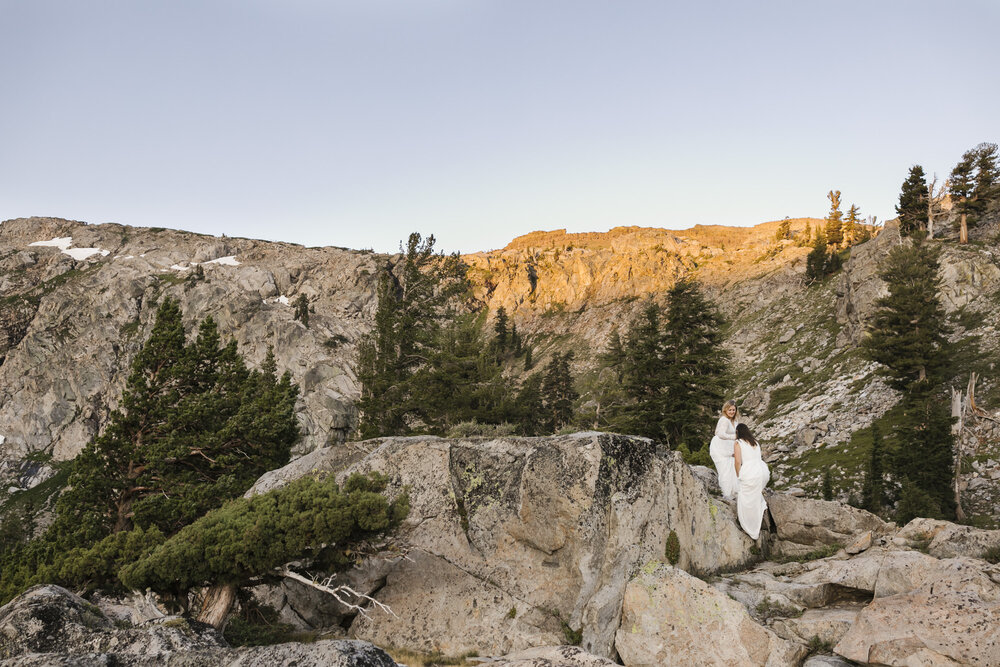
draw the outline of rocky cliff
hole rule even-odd
[[[344,440],[354,421],[358,387],[352,366],[358,338],[372,326],[376,272],[392,258],[359,251],[206,236],[178,231],[31,218],[0,223],[0,478],[4,490],[30,487],[45,477],[48,469],[25,460],[31,452],[46,452],[58,460],[72,457],[105,423],[118,402],[129,363],[150,328],[156,300],[167,294],[179,298],[189,325],[211,314],[224,336],[234,337],[251,363],[259,363],[273,345],[280,371],[289,370],[303,390],[297,412],[305,433],[298,454]],[[647,297],[658,299],[681,275],[699,279],[727,316],[726,343],[734,353],[734,395],[769,448],[776,486],[818,493],[819,477],[828,466],[839,476],[838,492],[844,500],[857,487],[864,443],[855,436],[875,420],[884,419],[897,398],[859,353],[857,345],[876,298],[885,291],[877,275],[880,260],[901,238],[891,223],[872,241],[853,248],[843,271],[820,284],[807,285],[803,275],[807,247],[774,239],[778,221],[750,228],[698,227],[681,231],[620,227],[605,233],[536,232],[517,239],[501,250],[465,256],[480,301],[492,310],[504,306],[535,347],[537,362],[556,350],[579,349],[576,371],[585,379],[613,326],[624,326]],[[996,411],[1000,396],[993,374],[1000,335],[996,330],[1000,285],[1000,250],[995,223],[975,229],[971,245],[942,244],[945,305],[954,319],[956,344],[979,337],[980,406]],[[1000,446],[985,417],[963,438],[968,464],[962,484],[975,513],[999,517]],[[304,295],[309,303],[309,326],[296,318],[292,302]],[[822,221],[791,219],[793,235]],[[957,379],[963,387],[974,362],[966,359]]]

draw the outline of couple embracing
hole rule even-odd
[[[723,497],[728,500],[736,499],[738,520],[743,530],[755,541],[759,537],[764,513],[767,508],[762,493],[770,478],[769,466],[762,460],[761,449],[747,425],[738,421],[738,409],[734,400],[729,400],[724,405],[709,450],[718,473],[718,480]]]

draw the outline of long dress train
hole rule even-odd
[[[763,490],[769,481],[770,475],[768,465],[761,459],[761,448],[738,439],[735,445],[741,448],[742,464],[738,478],[737,513],[740,524],[743,530],[754,540],[758,539],[761,529],[763,516],[767,506],[762,494]]]
[[[710,443],[709,452],[717,470],[720,489],[724,498],[731,499],[736,495],[738,488],[738,482],[735,467],[733,448],[736,438],[736,424],[728,418],[723,415],[718,421],[714,436]]]

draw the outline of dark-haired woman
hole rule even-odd
[[[762,493],[770,478],[769,468],[762,459],[761,449],[748,427],[741,422],[736,428],[737,439],[734,448],[735,469],[738,480],[737,505],[737,514],[742,529],[754,540],[759,538],[764,512],[768,509]]]

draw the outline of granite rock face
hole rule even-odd
[[[392,541],[407,547],[409,557],[365,565],[368,580],[356,584],[393,609],[397,616],[371,615],[354,619],[350,629],[354,636],[374,642],[454,655],[474,650],[488,655],[502,655],[534,646],[564,643],[567,632],[581,632],[580,647],[598,656],[611,657],[627,581],[647,562],[663,559],[667,537],[674,529],[681,547],[679,567],[708,571],[736,568],[753,558],[754,543],[739,530],[731,506],[710,495],[678,456],[642,438],[596,433],[549,437],[451,440],[430,437],[388,438],[320,450],[260,479],[250,493],[263,492],[306,474],[330,472],[341,478],[353,472],[377,471],[390,477],[393,490],[409,489],[411,513]],[[286,595],[286,605],[300,617],[316,617],[308,602]],[[345,620],[332,616],[327,623],[340,625]]]
[[[805,647],[783,639],[770,630],[753,621],[743,606],[705,583],[676,568],[661,565],[645,570],[629,583],[624,600],[622,623],[617,633],[615,646],[625,665],[719,665],[754,665],[781,666],[797,664],[806,653]]]
[[[302,389],[297,411],[305,436],[298,446],[300,453],[342,440],[356,418],[353,405],[359,391],[352,367],[356,340],[369,329],[375,302],[375,275],[385,256],[333,248],[306,248],[292,244],[213,237],[177,231],[125,227],[113,224],[93,225],[47,218],[9,220],[0,225],[0,319],[3,325],[0,337],[0,459],[22,459],[30,452],[45,451],[58,460],[72,459],[106,422],[119,401],[130,364],[152,325],[158,300],[170,295],[180,301],[188,331],[208,315],[216,319],[223,338],[234,338],[250,363],[258,366],[273,345],[279,372],[289,371]],[[310,302],[309,327],[295,319],[291,302],[304,295]]]
[[[837,544],[848,545],[868,531],[876,535],[884,535],[894,527],[869,512],[836,502],[794,497],[776,493],[768,498],[768,506],[777,527],[777,537],[776,548],[782,553],[790,555],[801,555],[819,547]]]
[[[396,663],[384,652],[369,643],[357,641],[322,641],[309,644],[283,644],[271,646],[233,649],[209,626],[178,617],[166,618],[136,626],[109,618],[96,606],[58,586],[36,586],[0,608],[0,665],[113,665],[120,666],[175,665],[189,667],[265,667],[294,664],[303,667],[395,667]]]

